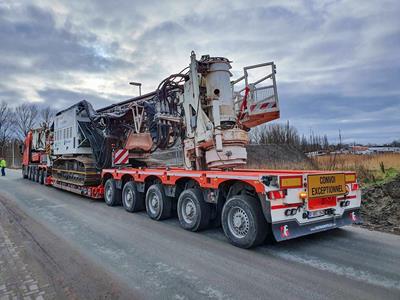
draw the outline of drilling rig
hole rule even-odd
[[[186,170],[230,169],[246,164],[247,155],[245,146],[248,142],[248,130],[255,126],[279,118],[279,109],[275,77],[275,64],[271,62],[253,66],[245,67],[243,76],[232,81],[231,62],[227,58],[204,55],[199,61],[192,51],[189,66],[179,73],[170,75],[162,81],[154,92],[100,109],[95,111],[89,102],[82,101],[65,110],[58,112],[54,122],[54,135],[53,154],[56,158],[53,163],[53,176],[58,180],[83,185],[93,185],[100,181],[100,170],[116,165],[113,159],[113,153],[118,149],[123,149],[129,152],[127,159],[122,165],[141,166],[155,165],[151,153],[174,149],[182,158],[182,164]],[[256,69],[264,71],[262,77],[253,82],[249,82],[249,72]]]

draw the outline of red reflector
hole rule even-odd
[[[315,210],[333,207],[336,206],[336,196],[331,196],[333,197],[315,198],[310,198],[308,201],[308,209],[311,210]]]
[[[359,189],[359,184],[357,183],[353,183],[351,188],[353,192],[354,191],[355,191]]]
[[[271,200],[281,199],[285,197],[285,195],[283,191],[272,191],[268,192],[268,198]]]

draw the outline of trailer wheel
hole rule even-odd
[[[43,180],[44,184],[46,184],[46,180],[48,176],[48,170],[46,170],[48,169],[44,170],[43,175]]]
[[[170,217],[172,213],[172,199],[166,196],[165,193],[164,188],[162,184],[152,184],[147,191],[145,200],[146,208],[147,213],[150,218],[156,220],[160,220],[165,219]]]
[[[23,179],[27,179],[28,178],[28,174],[27,169],[24,165],[22,168],[22,175]]]
[[[122,202],[124,207],[126,211],[130,212],[134,212],[139,211],[144,209],[144,197],[143,193],[138,192],[137,189],[136,184],[132,181],[128,181],[124,186],[122,193]]]
[[[31,170],[31,180],[34,181],[35,181],[36,168],[34,167],[32,167]]]
[[[200,189],[195,188],[191,188],[184,191],[179,196],[177,208],[178,216],[180,223],[181,227],[187,230],[195,232],[203,229],[207,228],[210,222],[211,209],[209,204],[204,201],[203,195]]]
[[[104,197],[105,203],[109,206],[115,206],[121,204],[121,192],[116,188],[116,184],[114,179],[111,178],[107,180],[104,187]]]
[[[243,248],[249,248],[261,244],[265,239],[268,233],[268,225],[264,217],[258,200],[253,197],[245,195],[237,195],[239,196],[234,196],[227,201],[223,207],[221,219],[224,232],[226,236],[233,245]]]
[[[40,179],[39,181],[40,177],[40,172],[38,168],[36,168],[35,173],[35,177],[34,181],[38,183],[39,183]]]
[[[45,170],[41,169],[39,171],[39,182],[40,184],[44,184],[44,171]]]

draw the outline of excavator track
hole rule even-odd
[[[76,157],[61,157],[54,161],[53,166],[53,177],[56,181],[82,186],[93,186],[101,184],[101,173],[96,167],[94,159],[90,157],[82,156]]]

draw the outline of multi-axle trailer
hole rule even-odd
[[[359,222],[361,197],[355,172],[303,171],[244,169],[247,157],[248,131],[253,127],[279,118],[279,107],[275,77],[275,65],[271,62],[244,68],[244,75],[230,82],[230,61],[224,58],[204,56],[198,61],[192,52],[190,64],[187,71],[172,75],[162,81],[155,92],[114,104],[95,111],[88,102],[83,101],[57,113],[52,127],[32,130],[25,138],[22,177],[95,199],[104,199],[108,206],[123,205],[128,212],[146,210],[149,217],[155,220],[166,219],[176,214],[182,227],[187,230],[196,231],[221,225],[226,236],[233,245],[246,248],[260,244],[269,236],[281,241],[354,223]],[[262,68],[270,69],[257,80],[249,74]],[[174,164],[167,158],[171,151],[176,155]]]
[[[232,244],[240,247],[247,248],[260,244],[269,236],[273,235],[277,242],[360,222],[360,212],[361,196],[355,173],[349,172],[340,172],[259,170],[203,171],[190,171],[179,168],[121,168],[103,169],[102,174],[102,184],[95,186],[80,186],[55,180],[50,174],[45,164],[30,168],[28,177],[32,180],[92,198],[103,199],[108,206],[123,205],[127,212],[146,210],[149,217],[155,220],[161,220],[177,215],[181,226],[186,230],[197,231],[221,225],[226,236]],[[322,196],[309,198],[314,193]],[[34,174],[45,174],[43,178]]]

